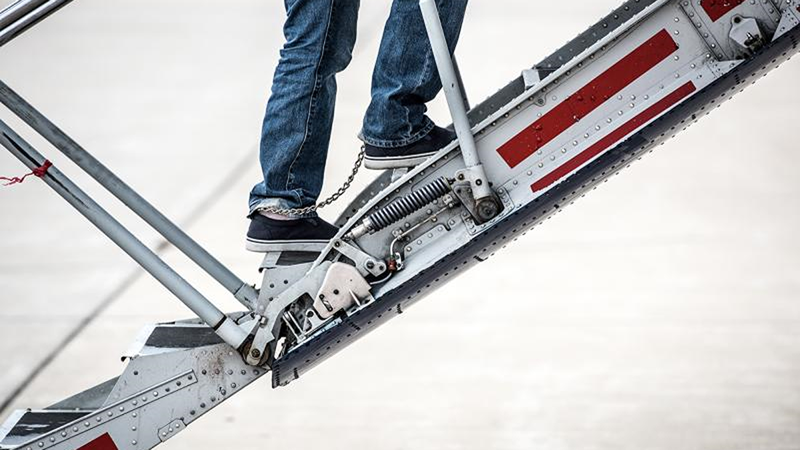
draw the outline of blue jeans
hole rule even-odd
[[[321,192],[334,114],[337,90],[335,76],[349,65],[356,39],[356,28],[360,0],[284,0],[287,13],[284,29],[285,41],[275,74],[263,124],[260,151],[263,180],[253,188],[249,199],[250,215],[263,208],[295,209],[315,205]],[[426,103],[432,100],[442,88],[417,0],[394,0],[389,18],[386,24],[372,80],[372,99],[364,119],[360,138],[366,143],[379,147],[399,147],[413,143],[427,135],[435,125],[426,115]],[[468,0],[437,0],[446,36],[452,52],[457,42]]]

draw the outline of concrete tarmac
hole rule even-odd
[[[800,181],[794,113],[800,103],[800,63],[794,59],[655,152],[508,248],[290,386],[274,391],[265,380],[236,396],[162,447],[166,449],[238,448],[509,449],[800,449],[800,210]],[[259,177],[256,148],[265,101],[281,40],[282,2],[187,0],[83,0],[68,7],[0,51],[0,76],[247,281],[257,283],[259,256],[243,251],[247,192]],[[189,317],[191,313],[36,179],[0,191],[0,402],[12,398],[8,408],[43,407],[122,372],[119,358],[144,324]],[[458,55],[472,101],[482,99],[618,5],[616,1],[541,2],[506,0],[500,2],[472,1]],[[332,192],[345,178],[360,146],[356,136],[368,100],[371,70],[389,3],[363,1],[358,45],[352,66],[339,78],[339,100],[324,192]],[[201,290],[229,311],[239,309],[236,302],[41,140],[25,132],[35,146],[100,200]],[[0,151],[0,175],[19,175],[26,170],[8,154]],[[433,103],[431,115],[442,124],[448,120],[442,97]],[[360,174],[353,194],[375,174]],[[0,119],[20,123],[3,110]],[[334,218],[336,206],[322,216]]]

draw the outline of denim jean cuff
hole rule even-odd
[[[409,137],[404,139],[392,140],[375,139],[365,135],[363,130],[359,134],[359,138],[365,143],[372,146],[382,148],[397,148],[410,145],[422,139],[430,133],[434,129],[435,125],[433,121],[426,117],[425,118],[425,125],[420,130]]]
[[[247,217],[251,218],[262,210],[269,209],[280,209],[284,210],[289,209],[295,209],[299,208],[285,199],[279,198],[265,198],[250,205],[249,212]],[[317,216],[317,212],[312,212],[307,214],[286,214],[286,218],[295,219],[312,218]]]

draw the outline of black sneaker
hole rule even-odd
[[[420,164],[456,139],[456,134],[449,130],[435,126],[430,133],[420,140],[409,145],[395,148],[389,148],[377,147],[367,144],[365,146],[365,165],[368,169],[379,170],[412,167]]]
[[[293,220],[277,220],[268,218],[256,213],[251,219],[251,223],[247,234],[246,247],[248,251],[262,253],[270,251],[281,245],[292,244],[325,244],[337,234],[338,228],[319,218],[309,218]]]

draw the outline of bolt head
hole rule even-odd
[[[492,199],[487,199],[480,202],[477,209],[478,213],[482,220],[488,221],[495,217],[499,214],[499,205]]]

